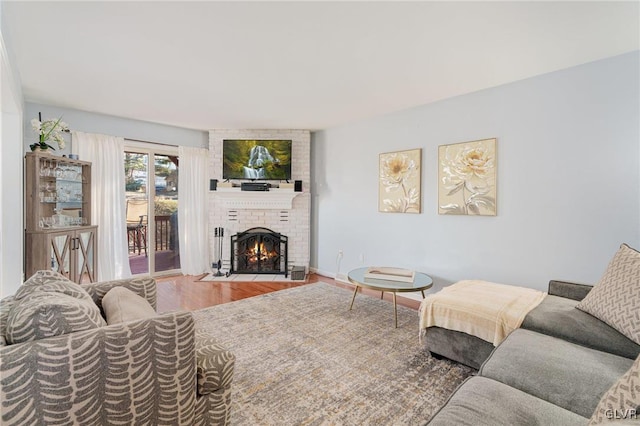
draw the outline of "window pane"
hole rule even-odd
[[[155,240],[155,271],[158,272],[176,269],[180,268],[177,213],[178,207],[178,156],[155,155],[155,196],[154,200]]]

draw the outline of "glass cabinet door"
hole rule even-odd
[[[52,234],[50,237],[50,248],[51,270],[56,271],[71,280],[72,280],[71,271],[72,239],[72,235],[68,232],[63,234]]]
[[[95,278],[94,246],[95,234],[93,229],[86,229],[88,230],[77,231],[75,241],[76,271],[76,282],[81,283],[87,283],[94,282],[96,277]]]

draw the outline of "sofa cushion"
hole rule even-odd
[[[632,366],[602,397],[591,418],[590,425],[601,424],[614,419],[638,419],[640,416],[640,355],[635,361]]]
[[[560,339],[523,329],[519,329],[511,333],[505,341],[498,346],[479,371],[480,375],[493,379],[588,418],[592,415],[601,397],[621,375],[625,373],[634,362],[630,359],[580,346]]]
[[[496,381],[488,378],[476,376],[468,379],[462,384],[445,405],[431,420],[428,424],[432,426],[452,426],[467,425],[471,426],[484,425],[501,426],[524,425],[561,425],[565,426],[576,425],[584,426],[587,422],[586,418]]]
[[[97,306],[93,302],[76,298],[63,293],[51,292],[35,292],[17,301],[11,309],[7,317],[6,332],[5,338],[8,344],[14,344],[29,341],[96,328],[106,325]]]
[[[586,312],[605,322],[638,344],[640,344],[640,253],[623,243],[607,267],[604,275],[584,299],[576,307]]]
[[[616,330],[597,318],[580,310],[576,309],[577,301],[561,297],[548,295],[543,302],[526,316],[521,327],[602,351],[633,359],[640,354],[640,346]]]
[[[102,300],[102,306],[105,313],[107,322],[109,325],[142,319],[151,318],[157,315],[155,311],[148,301],[124,287],[114,287],[106,293]]]

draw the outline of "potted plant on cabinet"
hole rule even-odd
[[[59,149],[63,149],[65,146],[65,140],[61,133],[68,131],[68,124],[62,121],[62,117],[55,119],[49,119],[42,122],[41,113],[39,113],[39,118],[31,120],[32,129],[38,136],[38,141],[30,145],[30,149],[34,151],[38,150],[42,151],[46,151],[49,149],[55,150],[56,149],[47,142],[54,141],[57,143]]]

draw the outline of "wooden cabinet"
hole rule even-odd
[[[45,269],[56,270],[76,282],[92,282],[96,281],[97,263],[97,227],[91,225],[91,163],[78,160],[74,160],[43,153],[33,152],[25,155],[25,272],[27,277],[39,270]]]
[[[76,229],[54,229],[35,232],[27,232],[25,244],[27,248],[26,265],[27,275],[29,276],[39,270],[53,270],[58,272],[75,282],[82,283],[95,282],[97,269],[96,246],[97,226],[81,226]]]

